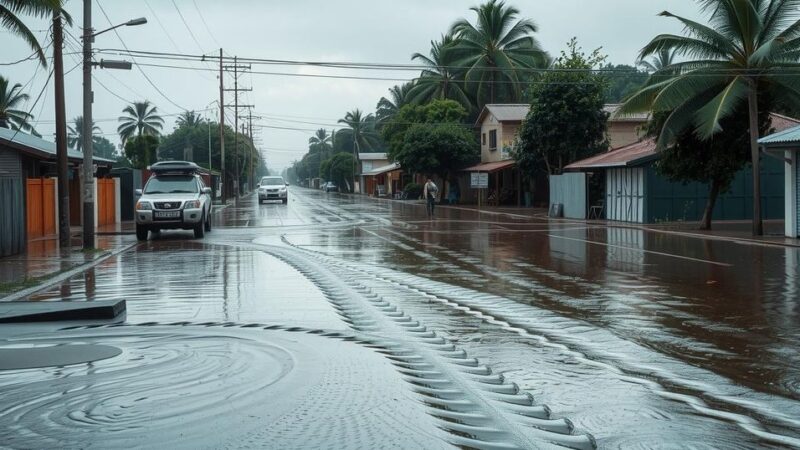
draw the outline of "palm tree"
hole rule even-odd
[[[135,102],[123,109],[124,116],[120,116],[118,120],[121,123],[117,130],[122,140],[123,144],[136,134],[137,136],[146,135],[158,136],[163,127],[164,121],[157,113],[157,108],[146,101],[140,102]]]
[[[43,66],[47,66],[44,51],[33,33],[22,21],[18,16],[21,15],[28,15],[40,18],[47,18],[51,17],[54,11],[61,10],[62,4],[62,0],[0,0],[0,24],[12,33],[23,39],[34,52]],[[69,24],[71,24],[71,17],[62,10],[62,15]]]
[[[73,120],[74,128],[68,125],[68,146],[82,152],[83,140],[83,116],[78,116]],[[93,123],[92,126],[92,133],[102,133],[101,129]]]
[[[451,99],[457,101],[469,111],[475,106],[468,95],[463,82],[464,70],[456,70],[452,56],[454,52],[450,51],[456,41],[451,33],[442,36],[440,41],[431,41],[431,48],[428,56],[418,53],[412,54],[412,60],[420,61],[425,67],[416,83],[408,94],[408,101],[412,103],[426,103],[435,99]]]
[[[339,119],[338,123],[346,124],[348,128],[341,129],[337,134],[337,139],[344,139],[352,141],[355,149],[356,157],[363,150],[371,150],[379,147],[379,136],[375,129],[376,123],[375,117],[371,114],[364,116],[359,108],[347,113],[343,119]]]
[[[320,128],[315,133],[315,135],[308,139],[310,153],[319,153],[323,155],[326,160],[333,149],[332,144],[332,136],[328,134],[327,130]]]
[[[495,102],[499,94],[503,94],[503,100],[516,100],[522,96],[522,86],[526,80],[521,76],[525,70],[548,67],[550,58],[532,35],[538,30],[532,21],[527,19],[516,21],[519,10],[510,6],[506,7],[504,1],[490,0],[481,6],[470,8],[478,15],[476,26],[465,19],[458,20],[452,27],[452,32],[457,42],[449,49],[457,66],[466,67],[465,79],[480,108],[487,102]]]
[[[691,60],[675,63],[654,73],[643,88],[626,102],[619,114],[640,111],[670,112],[660,134],[659,145],[670,143],[679,132],[692,127],[699,138],[706,140],[721,131],[720,121],[732,115],[736,108],[746,101],[748,106],[751,158],[753,173],[753,234],[763,235],[761,214],[758,117],[759,107],[759,93],[767,93],[791,105],[800,106],[800,62],[800,20],[797,20],[800,0],[697,0],[703,12],[709,13],[709,26],[663,11],[661,16],[677,19],[685,26],[683,35],[664,34],[656,36],[640,51],[640,60],[668,49]]]
[[[176,126],[179,128],[186,127],[190,127],[190,128],[198,126],[204,123],[204,122],[201,116],[193,111],[185,111],[179,115],[176,120]]]
[[[384,123],[391,118],[405,105],[410,102],[408,101],[409,93],[414,88],[414,81],[402,84],[401,86],[396,85],[389,89],[391,100],[382,96],[377,105],[376,112],[376,119],[379,125]]]
[[[25,111],[20,110],[16,108],[29,99],[29,95],[21,92],[22,85],[18,83],[14,84],[9,90],[9,80],[0,75],[0,127],[29,132],[39,137],[29,121],[33,119],[33,115]]]
[[[673,64],[675,57],[675,50],[663,49],[657,52],[650,60],[640,59],[636,64],[649,73],[657,72]]]

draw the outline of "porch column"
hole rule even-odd
[[[798,170],[797,165],[800,160],[797,151],[786,151],[784,154],[786,159],[785,168],[785,237],[798,238],[798,212],[797,208],[798,204],[797,199],[799,186],[797,178]]]

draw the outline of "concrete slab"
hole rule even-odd
[[[126,311],[126,300],[112,300],[110,301],[75,302],[27,302],[23,301],[13,302],[0,302],[0,323],[42,322],[53,321],[87,320],[100,319],[113,319]]]

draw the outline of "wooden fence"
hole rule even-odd
[[[114,179],[106,179],[100,178],[96,180],[97,182],[97,206],[98,226],[113,224],[116,222],[116,206],[115,199],[116,195]]]
[[[55,179],[39,178],[31,178],[26,180],[27,184],[26,198],[27,238],[33,239],[56,234],[55,184]]]

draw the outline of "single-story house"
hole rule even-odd
[[[57,236],[58,230],[57,224],[58,210],[56,174],[56,149],[54,143],[32,135],[0,127],[0,257],[20,253],[25,250],[28,240],[48,236]],[[96,176],[100,177],[95,184],[97,205],[95,209],[95,224],[102,225],[119,221],[119,183],[106,177],[115,161],[102,158],[95,158]],[[68,154],[69,165],[70,221],[71,225],[80,225],[82,220],[81,164],[83,160],[82,153],[69,149]]]
[[[578,219],[603,217],[611,220],[638,223],[651,223],[671,221],[696,221],[702,218],[708,195],[707,184],[672,182],[658,173],[655,166],[659,158],[655,141],[650,138],[605,152],[573,163],[564,168],[569,173],[551,178],[551,204],[562,204],[565,217]],[[736,175],[728,191],[719,195],[712,216],[713,220],[743,220],[752,218],[752,170],[748,166]],[[782,219],[784,215],[784,194],[783,190],[784,168],[781,161],[770,157],[762,157],[761,164],[762,194],[762,210],[765,219]],[[800,125],[800,121],[772,113],[772,128],[779,130]]]
[[[403,173],[400,163],[394,162],[379,167],[375,167],[368,171],[361,172],[364,180],[365,194],[372,196],[380,197],[391,196],[395,193],[401,191],[404,186]]]
[[[463,198],[468,201],[477,198],[470,188],[469,179],[471,173],[477,172],[488,173],[489,179],[489,186],[485,193],[481,194],[491,204],[514,204],[519,205],[523,203],[544,206],[549,203],[549,188],[547,179],[532,180],[530,185],[522,185],[522,178],[512,158],[511,152],[520,127],[530,111],[530,104],[487,104],[478,116],[475,127],[480,129],[481,156],[481,164],[464,169],[465,175],[460,181]],[[621,146],[636,142],[642,137],[642,129],[649,119],[649,114],[636,114],[616,117],[621,104],[606,104],[604,110],[609,114],[608,133],[610,148]],[[524,192],[532,194],[530,198],[525,199]]]
[[[366,173],[372,171],[377,168],[386,166],[390,164],[387,154],[384,152],[365,152],[358,154],[357,178],[359,182],[356,192],[367,194],[371,194],[372,192],[366,184]]]
[[[759,144],[763,151],[783,160],[785,174],[783,186],[784,190],[785,220],[785,236],[793,238],[800,238],[800,125],[770,135],[760,139]]]

